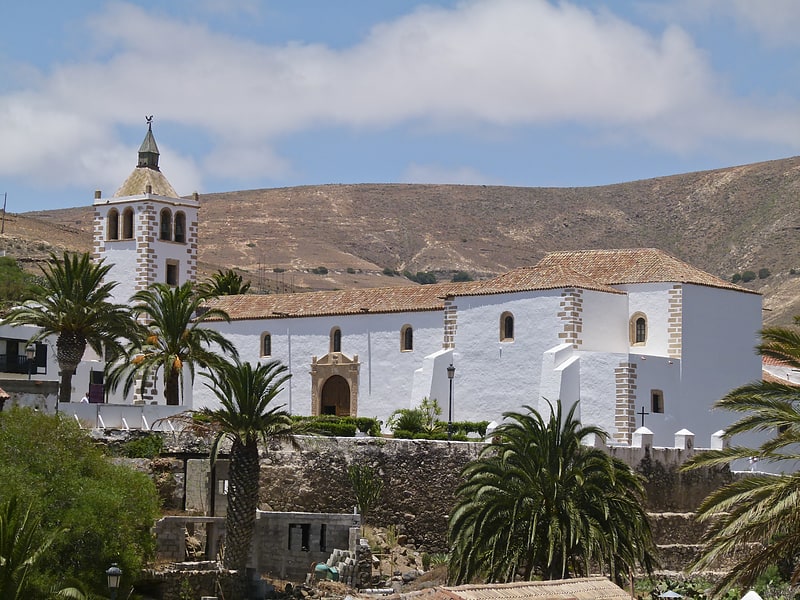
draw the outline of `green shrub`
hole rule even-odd
[[[417,408],[413,409],[399,409],[393,412],[388,421],[388,425],[395,435],[398,430],[414,433],[422,432],[424,428],[426,417],[421,409]]]
[[[768,278],[771,274],[770,270],[767,268],[760,268],[758,272],[758,278],[763,280],[764,279]]]
[[[355,274],[356,272],[356,270],[352,267],[348,267],[346,270],[347,273],[350,274]]]
[[[285,272],[285,269],[280,267],[276,267],[272,269],[274,273],[281,273]]]
[[[755,279],[756,278],[756,274],[752,271],[744,271],[742,274],[742,281],[746,283],[751,281]]]
[[[328,269],[323,266],[319,266],[314,268],[311,271],[313,274],[322,275],[328,274]]]
[[[149,435],[123,443],[121,451],[124,456],[130,458],[146,458],[150,459],[154,458],[162,453],[164,444],[163,438],[157,434],[149,434]]]
[[[487,428],[490,422],[486,421],[474,422],[469,421],[453,422],[454,430],[466,436],[470,433],[476,433],[482,437],[485,437]]]
[[[355,437],[356,431],[360,431],[374,437],[380,436],[380,423],[376,418],[360,417],[341,417],[330,415],[308,416],[298,416],[296,415],[291,418],[296,422],[303,422],[310,432],[326,435],[330,435],[340,437]]]
[[[451,282],[466,282],[473,281],[473,278],[467,272],[463,271],[457,271],[452,277]]]
[[[398,271],[389,267],[385,267],[382,271],[384,275],[390,276],[394,276],[399,275]]]
[[[735,284],[736,283],[737,283],[742,279],[742,275],[739,273],[735,273],[731,278],[731,282]]]

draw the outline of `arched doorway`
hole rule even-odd
[[[320,412],[324,415],[350,416],[350,387],[346,379],[339,375],[333,375],[323,384],[321,395]]]
[[[318,359],[313,357],[310,371],[312,384],[311,397],[311,415],[330,414],[340,416],[358,416],[359,363],[357,354],[351,358],[339,352],[332,352]]]

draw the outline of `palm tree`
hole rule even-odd
[[[216,459],[221,443],[226,440],[231,441],[229,483],[227,501],[225,549],[223,559],[224,566],[244,573],[251,545],[259,493],[259,442],[266,444],[268,440],[292,434],[292,421],[288,413],[282,410],[282,406],[271,406],[272,402],[282,389],[283,384],[290,378],[287,367],[276,360],[255,366],[238,360],[222,364],[209,373],[202,373],[211,381],[205,385],[215,393],[221,405],[217,408],[205,408],[186,415],[194,429],[214,435],[211,452],[212,461]]]
[[[743,415],[723,433],[726,440],[741,434],[759,434],[764,440],[758,447],[734,446],[719,450],[704,451],[687,462],[684,469],[729,465],[733,461],[758,459],[759,463],[784,463],[791,473],[782,475],[754,474],[732,482],[713,492],[704,500],[697,512],[698,519],[709,525],[703,539],[703,552],[691,567],[698,569],[712,567],[722,558],[734,557],[734,565],[726,575],[717,582],[714,590],[719,593],[736,583],[748,586],[769,567],[787,561],[792,563],[791,581],[795,585],[800,579],[800,562],[795,560],[800,541],[800,475],[795,470],[800,458],[800,388],[791,384],[771,381],[756,381],[737,388],[718,401],[714,406]],[[759,354],[779,360],[791,368],[800,370],[800,334],[796,328],[770,327],[761,331],[762,342],[756,347]],[[795,326],[800,325],[800,317],[795,317]]]
[[[41,518],[31,514],[31,508],[24,509],[19,503],[17,497],[13,496],[0,506],[0,598],[7,600],[15,600],[29,597],[30,589],[29,575],[32,569],[55,540],[64,531],[58,530],[42,534]]]
[[[202,326],[203,322],[213,319],[229,320],[228,314],[221,310],[202,306],[204,298],[194,294],[192,284],[188,282],[181,286],[173,287],[159,282],[134,294],[131,299],[135,304],[131,310],[133,314],[141,323],[138,334],[126,349],[125,357],[111,365],[108,371],[109,385],[113,391],[123,382],[123,392],[126,396],[138,380],[143,387],[161,372],[163,377],[164,393],[168,405],[179,405],[184,378],[184,368],[188,367],[191,379],[195,379],[195,367],[213,368],[225,362],[217,351],[237,356],[236,348],[218,331]]]
[[[449,576],[456,584],[480,578],[507,583],[516,577],[554,579],[587,574],[591,565],[596,564],[614,574],[619,579],[640,564],[649,574],[653,569],[655,547],[645,511],[643,481],[626,464],[598,449],[582,446],[581,441],[592,433],[605,440],[606,433],[595,426],[582,426],[575,417],[577,403],[564,415],[559,401],[546,420],[535,410],[526,406],[527,413],[504,413],[507,421],[495,430],[493,443],[483,449],[478,458],[462,470],[464,481],[456,491],[457,501],[449,522],[452,553]]]
[[[101,357],[113,356],[121,351],[121,340],[131,334],[132,319],[126,306],[111,303],[112,291],[118,282],[102,282],[112,266],[101,261],[94,263],[88,253],[77,255],[64,252],[62,259],[51,253],[50,260],[42,269],[44,278],[42,283],[36,286],[31,299],[11,309],[2,322],[13,325],[31,325],[41,329],[30,339],[31,343],[51,336],[57,336],[56,355],[61,377],[58,402],[70,402],[72,379],[88,345]]]
[[[220,269],[208,279],[199,285],[199,294],[205,297],[246,294],[251,286],[249,281],[245,282],[242,276],[231,269],[224,271]]]

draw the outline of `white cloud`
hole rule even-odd
[[[95,183],[109,179],[109,163],[131,164],[130,151],[118,141],[116,127],[140,122],[143,114],[156,114],[159,122],[172,122],[204,132],[216,147],[170,155],[191,187],[201,189],[199,163],[226,177],[282,176],[293,168],[277,150],[281,137],[323,126],[377,131],[413,121],[417,129],[475,130],[476,126],[512,127],[533,124],[580,124],[599,135],[634,139],[681,151],[722,139],[774,141],[795,145],[800,138],[796,105],[759,107],[728,97],[705,56],[682,29],[672,26],[657,37],[607,12],[598,13],[566,3],[523,0],[472,0],[452,8],[421,7],[401,18],[375,26],[363,41],[341,51],[314,44],[263,45],[223,35],[194,20],[180,21],[128,4],[111,4],[88,22],[86,62],[55,66],[26,90],[0,97],[0,174],[35,175],[45,170],[55,180]],[[87,149],[97,150],[107,160],[74,162]],[[238,9],[253,6],[245,0]]]
[[[721,17],[728,17],[733,19],[741,29],[755,32],[766,46],[795,46],[800,44],[797,32],[800,27],[800,3],[795,0],[676,0],[672,2],[654,2],[645,4],[647,10],[667,20],[679,19],[687,21],[708,21]]]

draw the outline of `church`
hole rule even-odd
[[[483,281],[289,294],[224,296],[211,302],[228,313],[231,321],[208,322],[235,345],[244,361],[280,360],[293,374],[277,401],[294,415],[328,414],[376,417],[385,423],[395,409],[417,407],[425,397],[438,400],[444,421],[501,421],[503,413],[528,406],[547,411],[547,401],[561,400],[566,407],[579,400],[580,421],[605,428],[613,442],[628,444],[641,424],[653,432],[655,445],[671,445],[676,432],[688,428],[705,448],[711,436],[730,422],[730,417],[710,407],[729,390],[762,377],[761,359],[754,351],[761,325],[761,296],[704,272],[659,249],[630,249],[551,252],[537,263]],[[180,198],[159,169],[157,144],[149,124],[135,169],[112,198],[94,194],[94,257],[113,265],[109,275],[121,284],[115,289],[116,302],[126,302],[133,293],[157,281],[177,285],[197,279],[199,197]],[[216,400],[199,377],[191,384],[187,373],[183,409],[213,406]],[[158,390],[150,398],[107,396],[116,404],[165,404]],[[95,362],[90,375],[83,366],[75,377],[77,399],[101,369]]]

